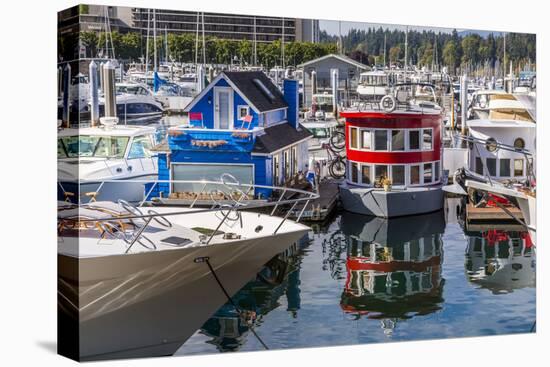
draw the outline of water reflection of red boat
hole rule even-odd
[[[443,280],[441,274],[441,267],[443,256],[443,243],[441,237],[445,227],[443,212],[404,218],[389,219],[366,217],[345,212],[342,218],[342,230],[346,234],[348,246],[348,255],[346,263],[347,277],[340,304],[343,311],[349,314],[385,320],[391,319],[394,328],[397,319],[404,319],[437,311],[442,300]]]

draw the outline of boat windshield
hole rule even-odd
[[[360,80],[359,83],[363,85],[378,86],[386,86],[387,84],[387,76],[385,75],[374,75],[364,74],[360,76]]]
[[[127,136],[93,136],[82,135],[78,136],[69,136],[58,138],[58,158],[71,158],[86,157],[109,158],[123,158],[129,139]]]
[[[329,137],[329,129],[327,128],[310,128],[306,129],[308,130],[312,133],[314,138],[325,138]]]
[[[119,85],[117,86],[116,87],[116,93],[119,94],[127,94],[144,95],[148,95],[148,93],[146,89],[140,86],[128,85]]]

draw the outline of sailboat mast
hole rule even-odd
[[[284,45],[285,39],[284,41],[285,33],[285,29],[284,20],[284,16],[282,19],[282,28],[281,47],[281,63],[283,70],[285,67],[285,60]]]
[[[153,9],[153,31],[154,45],[153,43],[154,51],[154,70],[156,73],[157,69],[157,44],[156,25],[156,11],[157,10]]]
[[[506,72],[506,33],[503,33],[503,78],[504,78],[506,74],[505,70]]]
[[[384,55],[383,59],[384,67],[386,67],[386,47],[387,49],[386,42],[386,31],[384,34]]]
[[[167,26],[165,26],[165,62],[168,63],[169,61],[169,54],[168,43]]]
[[[149,47],[150,27],[150,9],[147,9],[147,26],[146,45],[145,65],[145,76],[147,82],[147,78],[149,67]]]
[[[196,32],[195,51],[195,67],[198,63],[198,52],[199,34],[199,30],[200,16],[200,12],[197,12],[196,27]]]
[[[257,44],[256,27],[256,18],[254,15],[254,33],[253,31],[254,38],[253,42],[254,60],[254,66],[257,66]]]
[[[203,48],[202,46],[203,60],[203,65],[206,65],[206,53],[205,34],[205,25],[204,16],[204,12],[202,12],[202,42]]]
[[[405,74],[405,80],[406,82],[407,73],[408,55],[408,26],[406,27],[405,42],[405,58],[404,62]]]

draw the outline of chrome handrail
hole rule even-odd
[[[129,183],[153,184],[147,192],[144,200],[140,201],[140,206],[144,204],[146,200],[156,186],[161,183],[167,183],[169,184],[180,183],[194,184],[203,183],[203,189],[208,185],[221,185],[225,187],[239,187],[238,191],[242,193],[238,200],[232,199],[233,204],[224,206],[217,204],[209,208],[181,211],[177,211],[169,213],[158,213],[151,211],[146,214],[137,213],[133,213],[128,210],[128,215],[113,216],[104,218],[62,218],[63,221],[83,223],[102,223],[106,222],[141,219],[145,221],[145,225],[140,227],[132,237],[127,242],[130,246],[126,249],[126,254],[137,240],[138,243],[143,231],[154,218],[160,217],[164,218],[169,216],[194,214],[214,212],[221,212],[223,217],[217,227],[209,237],[205,244],[208,245],[232,212],[236,212],[240,218],[240,211],[245,210],[258,209],[270,207],[275,207],[269,216],[273,216],[277,208],[283,205],[292,204],[291,209],[287,211],[273,233],[275,235],[296,207],[298,203],[305,202],[304,206],[295,222],[299,222],[306,207],[312,200],[319,198],[319,194],[312,192],[294,188],[274,186],[250,184],[244,184],[237,181],[233,182],[222,181],[188,180],[105,180],[100,182],[83,180],[78,183],[83,184],[93,182],[102,186],[107,183],[116,183],[120,184]],[[281,191],[284,193],[275,201],[260,201],[260,200],[244,202],[243,201],[253,189],[269,189],[275,191]],[[285,198],[285,194],[289,192],[293,193],[292,198]],[[196,197],[190,205],[185,208],[192,208],[196,201]],[[247,188],[246,193],[241,190],[242,187]],[[60,187],[64,190],[63,186],[59,183]]]

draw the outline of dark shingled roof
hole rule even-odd
[[[266,111],[288,107],[282,93],[264,73],[260,71],[241,71],[237,72],[223,72],[227,77],[253,105],[260,113]],[[253,80],[257,80],[266,87],[268,93],[264,90]]]
[[[282,123],[265,129],[265,134],[261,135],[256,138],[255,144],[252,153],[271,153],[279,150],[311,136],[313,135],[306,129],[302,128],[296,129],[291,125],[287,123]]]

